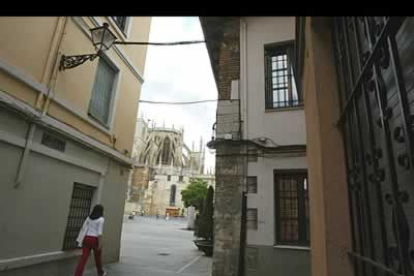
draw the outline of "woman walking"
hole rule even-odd
[[[108,274],[102,269],[101,255],[102,249],[102,237],[104,220],[103,213],[103,206],[98,204],[93,209],[90,215],[86,219],[80,231],[76,241],[78,242],[79,247],[82,247],[83,253],[79,261],[75,274],[75,276],[82,276],[83,274],[84,268],[89,256],[92,249],[94,253],[95,262],[97,270],[99,276],[106,275]]]

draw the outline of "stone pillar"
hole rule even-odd
[[[187,208],[187,229],[194,229],[195,223],[195,207],[191,206]]]

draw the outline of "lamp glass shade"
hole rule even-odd
[[[92,29],[91,30],[92,42],[96,50],[99,51],[103,50],[104,51],[108,50],[116,39],[116,36],[109,30],[108,25],[107,23],[104,23],[103,26]]]
[[[106,29],[103,34],[102,43],[103,45],[106,49],[107,50],[110,48],[116,39],[116,36],[108,29]]]

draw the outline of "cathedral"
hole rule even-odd
[[[125,209],[125,213],[137,212],[152,216],[157,214],[161,215],[180,216],[185,214],[184,204],[181,200],[181,191],[189,185],[191,179],[203,179],[210,185],[214,185],[214,171],[208,171],[204,174],[205,152],[205,146],[202,139],[197,147],[193,144],[190,149],[184,142],[184,129],[172,127],[158,126],[153,122],[144,119],[140,117],[137,121],[136,132],[133,151],[133,156],[135,163],[130,178]]]

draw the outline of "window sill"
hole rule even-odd
[[[109,125],[106,124],[101,121],[88,112],[88,116],[90,120],[91,120],[96,124],[97,124],[102,128],[103,128],[110,134],[111,134]]]
[[[304,109],[304,105],[301,106],[289,107],[276,108],[270,109],[265,109],[265,113],[277,112],[290,111],[302,110]]]
[[[309,251],[310,249],[310,247],[306,246],[299,246],[283,245],[274,245],[273,248],[278,249],[283,249],[300,250]]]
[[[0,271],[5,271],[17,268],[49,262],[76,257],[81,255],[82,253],[81,249],[76,249],[69,251],[59,251],[40,254],[7,259],[0,260]]]

